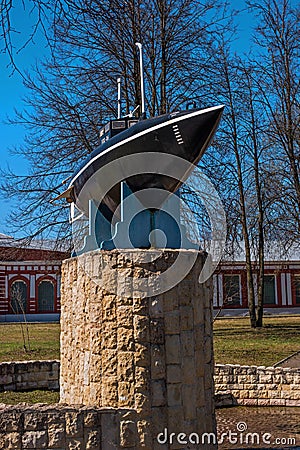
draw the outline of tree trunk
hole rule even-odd
[[[248,304],[250,319],[251,328],[256,328],[256,321],[255,300],[254,289],[253,274],[251,256],[251,252],[246,208],[245,195],[244,189],[242,168],[238,142],[238,131],[237,122],[230,79],[228,69],[228,64],[225,60],[225,72],[226,82],[229,94],[229,98],[232,124],[233,145],[236,163],[238,184],[240,210],[242,231],[245,249],[246,269],[247,280],[248,298]]]

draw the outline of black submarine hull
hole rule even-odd
[[[104,213],[110,220],[110,215],[114,214],[121,201],[120,197],[121,193],[120,182],[103,195],[103,189],[108,180],[103,178],[102,168],[117,160],[121,163],[114,166],[114,170],[120,171],[119,179],[126,170],[122,165],[123,157],[140,153],[151,153],[166,154],[181,158],[190,163],[196,165],[204,154],[212,139],[220,121],[224,106],[220,106],[204,109],[195,109],[182,112],[167,114],[138,122],[137,124],[113,137],[101,145],[93,152],[89,156],[74,174],[68,189],[70,196],[69,201],[73,201],[78,209],[88,216],[89,200],[94,199],[96,203],[101,198]],[[166,192],[166,196],[161,197],[161,204],[170,193],[176,191],[188,176],[185,166],[180,177],[173,178],[167,175],[160,174],[159,157],[158,158],[157,173],[147,173],[147,171],[123,179],[127,184],[132,192],[137,193],[141,190],[152,188],[156,188]]]

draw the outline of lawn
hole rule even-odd
[[[0,326],[0,362],[8,361],[33,360],[59,359],[59,345],[60,325],[57,323],[32,323],[28,324],[30,351],[24,351],[24,343],[22,335],[22,329],[21,324],[13,323],[15,324],[1,323]],[[27,332],[26,327],[23,323],[23,330],[26,338],[27,336]]]
[[[290,355],[295,352],[300,350],[300,316],[292,316],[290,317],[266,317],[264,320],[264,327],[261,329],[251,329],[249,325],[249,318],[225,319],[221,318],[216,320],[214,324],[214,341],[215,363],[225,363],[249,365],[261,365],[270,366]]]
[[[215,359],[217,363],[222,363],[264,365],[271,365],[300,349],[300,315],[291,317],[265,317],[264,322],[265,326],[261,329],[250,329],[249,318],[217,319],[214,324],[214,341]],[[55,323],[28,323],[31,349],[28,353],[24,351],[21,324],[0,324],[0,362],[15,360],[48,359],[59,359],[59,341],[60,325]]]
[[[21,403],[26,403],[30,404],[39,403],[53,404],[59,402],[59,392],[36,390],[35,391],[25,392],[11,392],[13,391],[0,392],[0,403],[3,403],[11,405],[15,405]]]
[[[265,326],[261,329],[250,329],[249,318],[217,319],[214,324],[214,340],[215,362],[220,363],[255,365],[271,365],[286,357],[300,349],[300,316],[292,317],[267,317],[264,321]],[[30,351],[25,352],[24,348],[21,324],[0,324],[0,362],[18,360],[47,359],[59,359],[59,338],[60,328],[59,324],[47,323],[30,323],[28,327],[29,333]],[[22,402],[29,403],[55,403],[59,401],[59,392],[33,391],[31,392],[0,392],[0,403],[13,404]],[[23,330],[26,335],[26,327],[23,326]]]

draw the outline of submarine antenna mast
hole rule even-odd
[[[118,117],[116,118],[120,119],[121,117],[121,78],[119,78],[121,77],[117,78],[118,91]]]
[[[141,93],[141,118],[144,119],[146,118],[145,107],[145,93],[144,78],[143,59],[142,44],[137,42],[136,45],[137,46],[139,50],[140,68],[140,73]]]

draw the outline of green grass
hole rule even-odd
[[[270,366],[290,355],[295,352],[300,350],[300,316],[292,317],[266,317],[264,320],[264,327],[261,329],[251,329],[249,322],[249,318],[225,319],[217,319],[214,324],[214,343],[215,359],[216,363],[240,364],[245,365],[259,365]]]
[[[11,405],[15,405],[19,403],[29,403],[27,404],[42,403],[51,404],[59,402],[59,394],[58,392],[38,390],[27,392],[16,392],[8,391],[0,393],[0,403],[10,404]]]
[[[261,329],[251,329],[248,318],[217,319],[214,324],[214,339],[215,361],[220,363],[270,366],[300,349],[300,316],[292,317],[267,317],[263,320],[265,326]],[[36,359],[59,359],[59,338],[60,328],[59,324],[35,323],[29,325],[30,344],[32,351],[24,352],[21,328],[20,324],[0,324],[0,362]],[[12,404],[23,403],[55,403],[59,401],[59,396],[58,392],[38,391],[30,392],[6,392],[0,393],[0,403]]]
[[[249,318],[217,319],[214,324],[214,337],[215,359],[217,363],[247,364],[262,365],[271,365],[288,356],[294,352],[300,350],[300,316],[292,317],[267,317],[263,320],[265,326],[261,329],[250,329]],[[24,352],[22,334],[20,324],[0,324],[0,362],[36,359],[59,359],[59,338],[60,328],[59,324],[33,323],[28,325],[30,338],[31,352]]]
[[[57,323],[32,323],[28,324],[30,348],[30,351],[25,352],[24,347],[21,325],[16,323],[10,324],[0,324],[0,362],[9,361],[48,359],[60,359],[59,348],[60,325]],[[26,326],[23,324],[24,333],[26,333]]]

